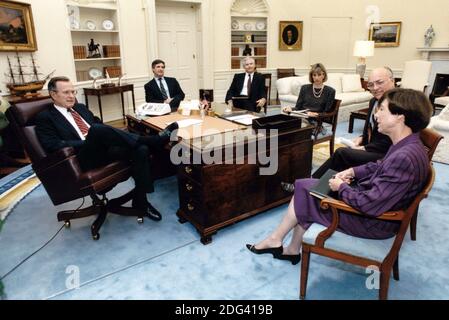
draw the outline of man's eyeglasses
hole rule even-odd
[[[367,88],[370,89],[374,88],[376,84],[378,87],[383,85],[385,82],[385,80],[378,80],[373,82],[368,82],[367,84]]]
[[[73,95],[77,95],[78,91],[76,90],[72,90],[60,91],[56,90],[53,92],[59,92],[63,95],[67,96],[71,94]]]

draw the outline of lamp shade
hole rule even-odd
[[[353,56],[358,57],[369,57],[374,55],[374,41],[356,41],[354,46],[353,55]]]

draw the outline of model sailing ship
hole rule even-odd
[[[11,61],[9,57],[7,57],[9,69],[9,73],[4,75],[9,76],[10,80],[6,85],[10,91],[11,95],[17,95],[21,96],[26,95],[36,95],[37,91],[41,90],[45,84],[47,80],[51,77],[54,71],[49,74],[45,78],[41,79],[39,77],[43,73],[39,73],[33,56],[31,53],[31,66],[24,66],[18,53],[16,51],[17,66],[13,67]],[[29,68],[33,69],[30,72],[26,72]]]

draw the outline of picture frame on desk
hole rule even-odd
[[[30,4],[6,0],[0,0],[0,16],[4,18],[0,22],[0,51],[36,51],[37,47],[34,24],[31,6]]]

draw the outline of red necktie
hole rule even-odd
[[[83,136],[86,136],[89,130],[88,126],[86,124],[83,120],[81,116],[73,109],[68,109],[68,110],[72,115],[74,119],[76,124],[80,130]]]
[[[251,91],[251,87],[252,83],[251,80],[251,76],[249,73],[248,77],[247,86],[247,94],[249,98]]]

